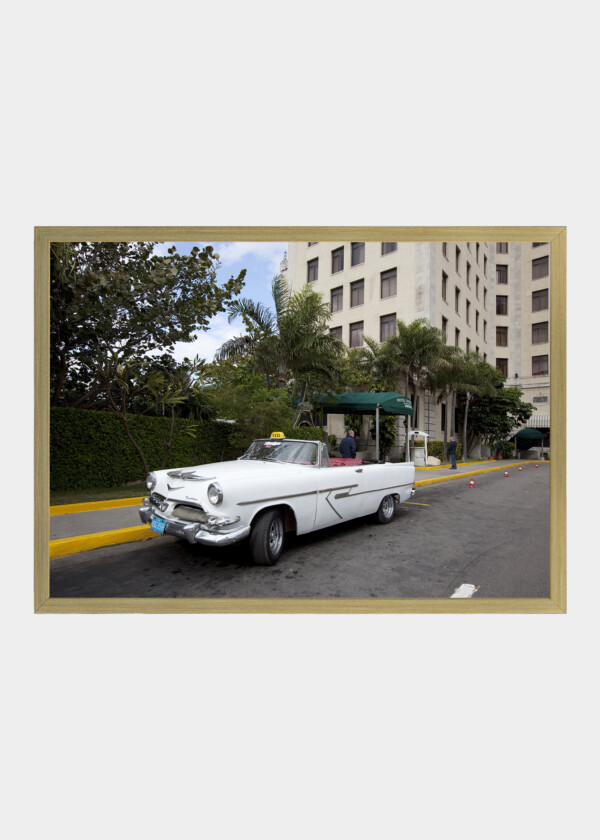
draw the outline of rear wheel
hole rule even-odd
[[[393,520],[395,513],[395,503],[393,495],[388,495],[383,498],[375,516],[377,521],[381,524],[388,524]]]
[[[281,513],[277,510],[269,510],[259,515],[252,529],[250,537],[250,545],[252,557],[255,563],[259,565],[272,565],[277,562],[282,552],[285,534],[284,525]]]

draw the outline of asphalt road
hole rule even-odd
[[[450,597],[463,583],[476,587],[472,597],[549,597],[549,500],[550,470],[547,465],[540,469],[528,465],[521,473],[512,468],[506,478],[502,470],[475,476],[475,488],[470,488],[468,479],[420,487],[412,502],[398,506],[393,523],[383,527],[366,518],[299,537],[289,537],[280,561],[273,567],[257,567],[250,561],[246,543],[216,549],[190,545],[170,537],[103,548],[51,560],[50,592],[52,597],[69,597],[320,598],[409,598]]]

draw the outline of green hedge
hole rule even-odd
[[[443,441],[428,441],[428,445],[427,448],[429,456],[436,457],[443,461]],[[462,443],[458,443],[456,453],[456,459],[461,461],[462,457],[462,450],[463,448]]]
[[[53,408],[50,413],[50,486],[52,490],[79,489],[116,486],[142,479],[143,469],[138,455],[126,435],[122,421],[114,413],[67,408]],[[195,437],[188,435],[190,421],[177,418],[173,446],[167,464],[168,468],[179,467],[232,459],[241,454],[229,445],[233,425],[211,421],[199,422]],[[171,421],[165,417],[134,416],[130,420],[131,433],[144,453],[150,469],[159,469]]]

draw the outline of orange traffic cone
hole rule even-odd
[[[474,488],[475,486],[474,480],[472,479],[471,478],[469,486],[470,488]]]

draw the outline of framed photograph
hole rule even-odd
[[[566,611],[566,231],[565,227],[277,227],[129,228],[41,227],[35,229],[35,500],[34,607],[36,612],[389,613],[558,613]]]

